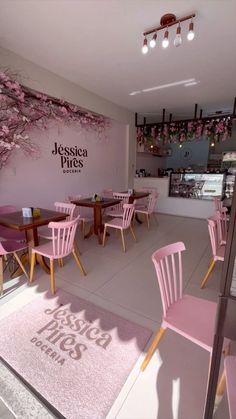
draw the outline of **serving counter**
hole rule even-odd
[[[181,196],[177,196],[173,197],[169,196],[170,184],[169,185],[170,179],[169,177],[134,177],[134,189],[138,191],[145,187],[156,188],[158,193],[159,194],[155,211],[156,212],[173,215],[200,218],[206,219],[214,213],[213,199],[207,200],[199,199],[196,197],[195,199],[191,199],[188,197]]]

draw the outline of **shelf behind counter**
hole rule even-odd
[[[138,191],[143,187],[155,187],[157,190],[159,195],[155,212],[173,215],[200,218],[206,219],[214,213],[214,208],[212,199],[209,201],[205,200],[173,197],[169,197],[169,177],[134,177],[134,189]]]

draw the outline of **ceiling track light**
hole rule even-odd
[[[194,29],[194,25],[192,21],[192,19],[189,25],[189,31],[187,35],[187,39],[190,41],[191,41],[193,40],[195,36]]]
[[[148,52],[147,39],[145,36],[142,48],[142,53],[145,54]]]
[[[168,30],[166,30],[164,36],[164,38],[162,42],[162,46],[163,48],[167,48],[169,45],[169,40],[168,38],[169,34]]]
[[[195,35],[194,30],[193,18],[196,16],[195,13],[177,19],[174,14],[169,13],[162,16],[160,20],[160,26],[147,31],[143,33],[144,37],[144,40],[142,48],[142,53],[145,54],[148,52],[148,36],[153,34],[153,35],[149,42],[149,46],[153,49],[156,46],[157,32],[165,29],[164,37],[162,42],[162,46],[165,50],[169,45],[169,27],[174,25],[178,25],[176,32],[176,35],[174,41],[174,46],[178,47],[182,44],[181,29],[180,23],[189,20],[191,20],[188,31],[187,38],[189,41],[193,40]]]
[[[157,33],[154,33],[153,38],[150,40],[149,45],[152,49],[153,48],[156,46]]]
[[[182,44],[181,29],[180,22],[178,28],[177,26],[176,35],[174,41],[174,46],[177,47],[181,45]]]

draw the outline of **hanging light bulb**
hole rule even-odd
[[[145,36],[142,48],[142,53],[145,54],[148,52],[147,39]]]
[[[180,142],[179,147],[180,148],[182,148],[182,144]]]
[[[211,147],[214,147],[215,145],[214,141],[211,142]]]
[[[162,42],[162,46],[163,48],[167,48],[169,45],[169,41],[168,37],[169,33],[168,30],[166,30],[164,36],[164,38]]]
[[[181,45],[182,43],[181,31],[180,22],[179,25],[177,28],[176,35],[174,41],[174,46],[177,47]]]
[[[157,34],[156,32],[153,36],[153,37],[150,41],[149,46],[152,48],[154,48],[156,45]]]
[[[195,36],[194,29],[194,25],[192,21],[191,21],[189,25],[189,31],[187,35],[187,39],[190,41],[191,41],[193,40]]]

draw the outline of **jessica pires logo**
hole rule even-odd
[[[109,333],[103,331],[97,327],[95,327],[92,323],[78,317],[70,312],[70,310],[60,305],[53,309],[47,309],[43,312],[50,317],[49,321],[37,331],[30,341],[33,344],[47,356],[60,365],[64,365],[67,357],[75,361],[80,360],[84,352],[88,350],[88,345],[95,345],[105,351],[113,339]]]
[[[87,149],[83,149],[76,146],[72,147],[68,146],[62,146],[60,143],[59,147],[56,141],[54,144],[54,149],[52,150],[52,154],[56,156],[57,154],[60,158],[60,164],[63,171],[63,173],[80,173],[82,168],[84,167],[84,158],[88,157],[88,154]]]

